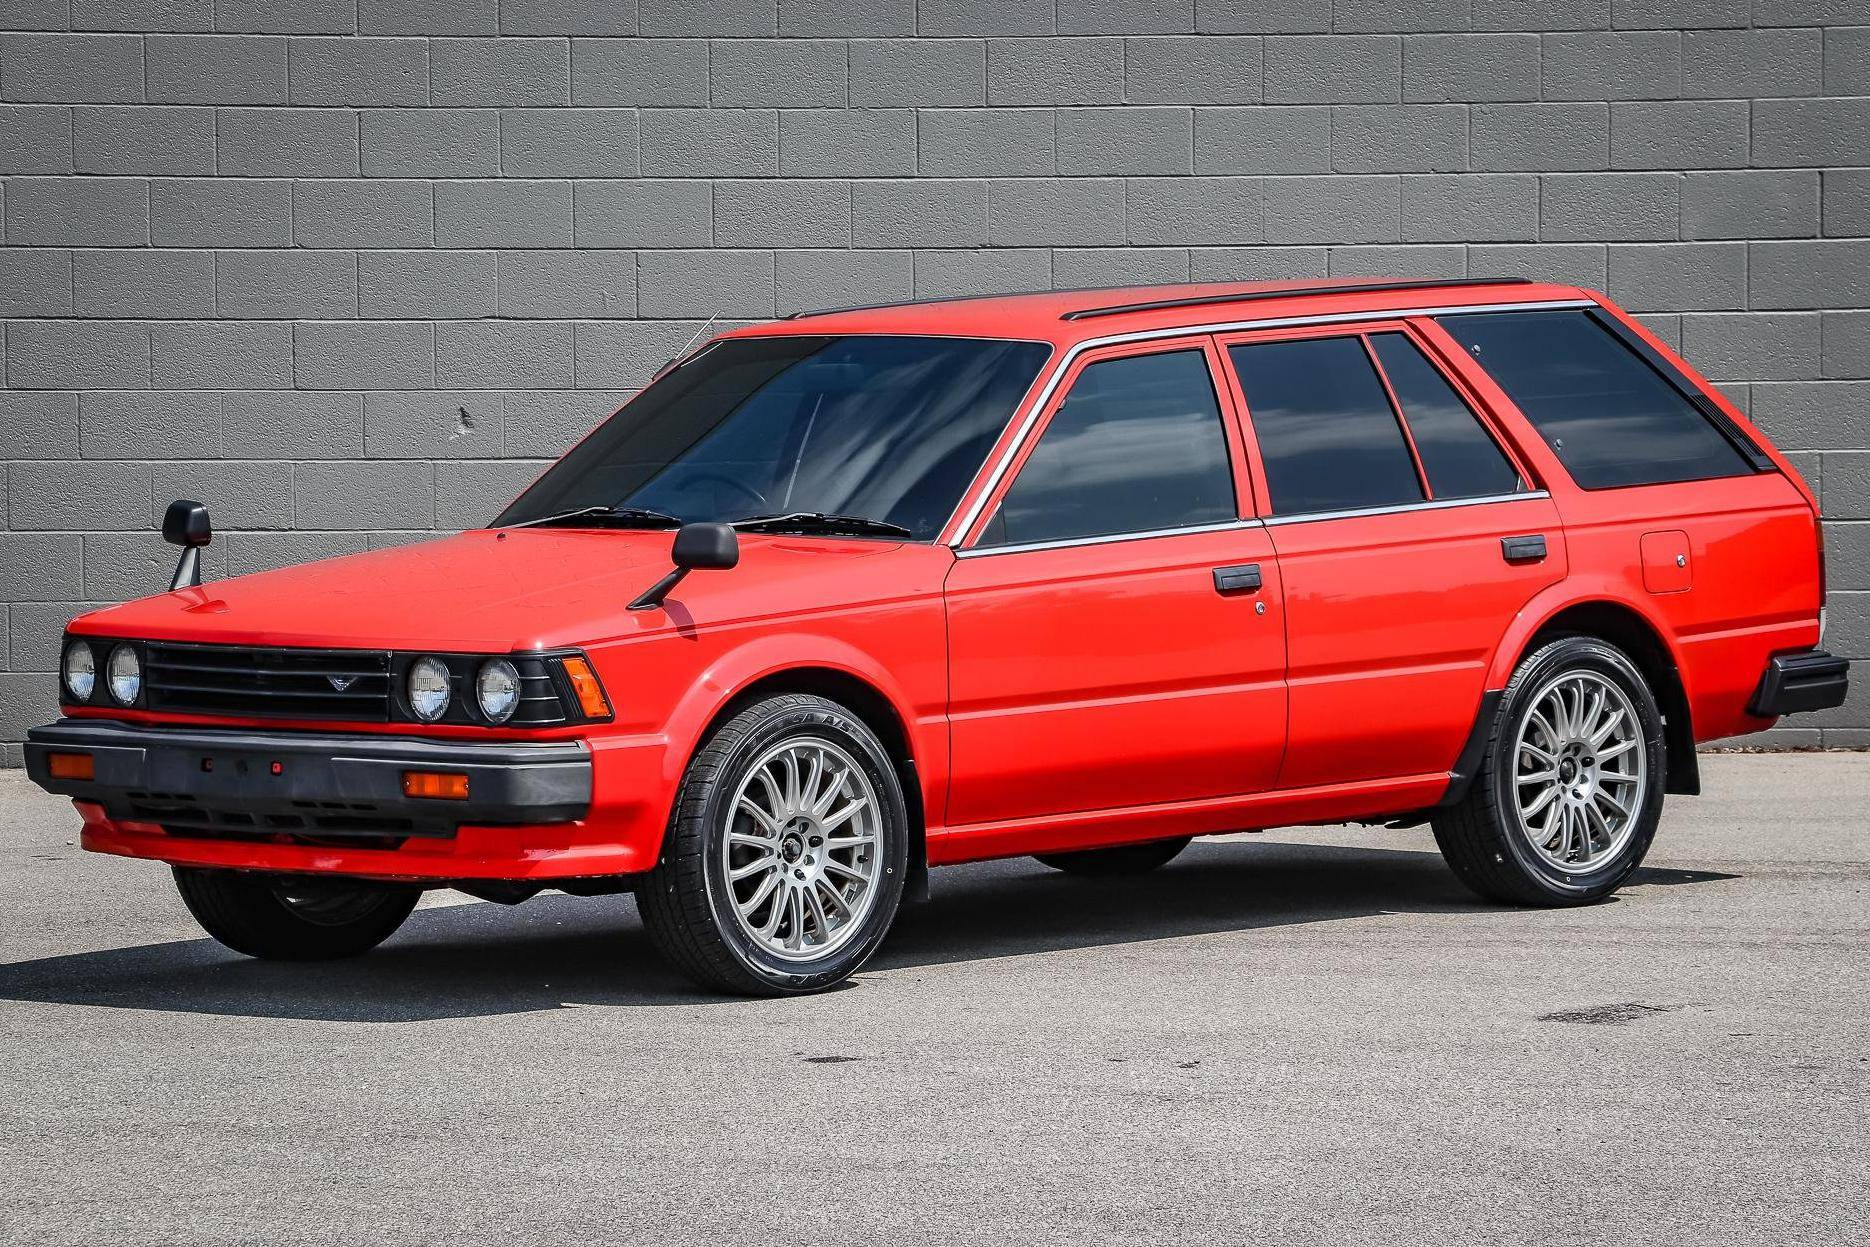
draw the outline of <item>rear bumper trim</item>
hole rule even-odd
[[[24,750],[29,778],[49,792],[97,804],[114,820],[310,835],[379,834],[386,829],[405,836],[450,837],[459,826],[568,822],[586,817],[592,798],[591,753],[583,741],[499,743],[375,736],[187,728],[66,719],[31,731]],[[466,774],[469,794],[464,800],[418,799],[404,795],[402,774],[411,768]],[[87,780],[52,778],[47,757],[56,752],[83,752],[93,757],[94,776]]]
[[[1818,650],[1776,655],[1770,661],[1748,706],[1748,713],[1764,719],[1840,706],[1847,697],[1849,660]]]

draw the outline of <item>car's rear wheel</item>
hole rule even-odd
[[[412,886],[309,875],[273,874],[175,866],[173,875],[185,905],[209,935],[232,950],[257,958],[287,960],[320,960],[356,956],[373,948],[399,929],[420,898],[421,890]]]
[[[1523,660],[1503,694],[1482,768],[1459,803],[1437,812],[1431,820],[1436,839],[1453,871],[1468,887],[1487,899],[1541,906],[1581,905],[1608,896],[1639,866],[1650,846],[1660,817],[1666,778],[1666,751],[1660,711],[1641,672],[1622,650],[1596,637],[1565,636],[1545,644]]]
[[[1043,864],[1068,874],[1091,877],[1107,877],[1136,875],[1157,869],[1175,858],[1190,844],[1192,838],[1181,837],[1142,843],[1087,850],[1034,855]]]
[[[857,970],[881,944],[899,907],[907,862],[908,816],[895,765],[874,732],[847,708],[819,696],[787,693],[749,704],[715,731],[688,767],[657,866],[638,891],[639,907],[653,943],[680,971],[705,986],[751,995],[803,994],[833,986]]]

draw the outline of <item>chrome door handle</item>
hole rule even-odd
[[[1259,564],[1247,564],[1215,568],[1212,573],[1215,592],[1225,595],[1240,593],[1255,593],[1262,587],[1262,578]]]

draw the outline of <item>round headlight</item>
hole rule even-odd
[[[65,649],[62,666],[63,681],[69,694],[77,701],[89,701],[95,689],[96,681],[96,666],[94,653],[88,643],[81,641],[73,641]]]
[[[410,706],[417,718],[425,722],[432,722],[440,718],[447,709],[451,693],[451,684],[449,670],[438,658],[424,657],[417,660],[410,668],[407,685],[407,693]]]
[[[111,652],[108,664],[108,686],[112,697],[120,704],[126,706],[132,705],[140,694],[142,678],[139,660],[134,650],[128,645],[119,645]]]
[[[520,693],[520,682],[516,669],[512,663],[503,659],[495,659],[484,663],[479,671],[476,683],[477,695],[481,711],[491,723],[504,723],[515,711]]]

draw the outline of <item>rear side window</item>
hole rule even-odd
[[[1237,507],[1228,448],[1207,359],[1199,349],[1107,360],[1089,365],[1082,372],[1008,490],[980,544],[1024,544],[1173,529],[1236,519]]]
[[[1463,314],[1436,318],[1439,324],[1472,354],[1541,433],[1578,486],[1593,489],[1684,481],[1748,474],[1753,468],[1731,441],[1711,424],[1691,399],[1584,310]]]
[[[1511,494],[1521,488],[1520,476],[1493,438],[1447,380],[1403,334],[1391,332],[1371,335],[1369,339],[1405,418],[1435,499],[1440,500]]]
[[[1418,503],[1425,497],[1404,435],[1360,337],[1353,336],[1236,345],[1228,350],[1240,382],[1267,477],[1272,511],[1279,515],[1350,510]]]

